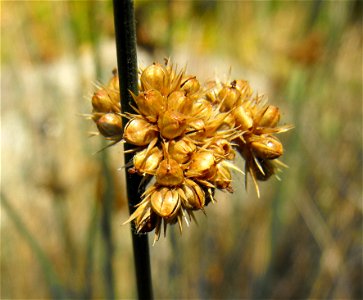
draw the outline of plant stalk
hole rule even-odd
[[[121,108],[123,115],[126,112],[132,112],[132,108],[129,104],[133,102],[130,91],[138,95],[137,60],[134,9],[134,5],[132,0],[121,0],[123,1],[113,0],[116,46],[120,86]],[[148,239],[148,235],[137,235],[132,222],[131,228],[137,288],[139,299],[153,299]],[[130,214],[135,210],[135,205],[140,202],[141,196],[139,191],[139,187],[142,177],[135,174],[129,174],[125,168],[126,176],[126,180],[127,192]],[[125,152],[125,164],[132,160],[132,154]],[[126,150],[133,148],[126,143],[123,148]],[[123,124],[125,125],[127,121],[124,117]]]

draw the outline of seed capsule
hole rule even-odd
[[[224,86],[218,94],[219,101],[223,103],[222,104],[220,109],[223,113],[224,112],[231,110],[235,106],[239,99],[241,95],[240,91],[233,86]]]
[[[161,217],[167,219],[172,219],[178,214],[181,203],[180,198],[177,192],[166,187],[162,187],[156,189],[151,195],[150,201],[153,211]]]
[[[211,180],[215,185],[217,188],[222,189],[229,189],[231,188],[231,184],[232,178],[231,174],[228,168],[221,163],[216,164],[216,168],[217,170],[215,175]]]
[[[255,135],[247,139],[249,140],[250,146],[256,157],[263,159],[275,159],[279,157],[283,154],[283,147],[280,141],[275,137],[267,135],[263,135],[257,136]]]
[[[181,164],[183,164],[189,161],[192,154],[196,149],[196,145],[191,141],[189,139],[183,138],[177,141],[173,140],[172,140],[169,145],[169,153],[170,157],[174,159],[176,161]]]
[[[112,112],[120,112],[120,105],[119,100],[116,104],[110,97],[109,92],[105,89],[101,89],[97,91],[93,95],[92,99],[92,103],[93,109],[97,112],[101,112],[105,113]]]
[[[215,155],[215,156],[219,156],[221,159],[225,159],[232,160],[235,156],[235,154],[231,144],[227,139],[215,139],[208,147],[208,149],[212,150]]]
[[[191,76],[185,80],[184,81],[181,86],[181,88],[184,92],[185,90],[186,95],[192,95],[198,92],[200,88],[200,84],[198,80],[197,80],[195,76]]]
[[[166,69],[161,65],[157,63],[155,63],[151,65],[144,69],[140,77],[141,85],[142,89],[144,90],[155,89],[159,91],[164,95],[165,90],[167,87],[169,83],[170,78],[168,73]]]
[[[157,127],[151,124],[144,119],[139,117],[132,119],[126,124],[123,137],[127,142],[139,146],[145,146],[149,144],[153,140],[158,137]]]
[[[133,95],[133,97],[136,103],[141,114],[149,121],[153,123],[157,121],[158,115],[164,111],[165,109],[165,103],[164,98],[159,91],[155,90],[156,89],[151,89],[139,94],[138,96]]]
[[[182,198],[182,204],[184,208],[191,210],[198,210],[203,208],[205,204],[205,194],[204,192],[199,185],[192,180],[188,179],[186,179],[184,184],[180,187],[184,193],[185,197],[185,199]]]
[[[184,91],[179,90],[173,92],[168,96],[167,101],[167,106],[168,110],[173,110],[178,112],[182,114],[189,115],[190,112],[192,108],[193,102],[190,98],[186,96]]]
[[[238,126],[239,126],[239,130],[244,131],[251,129],[253,125],[253,120],[251,114],[249,110],[244,108],[242,105],[238,105],[233,111],[233,115],[235,119],[237,127]]]
[[[141,174],[154,174],[159,165],[163,158],[163,154],[162,150],[157,147],[155,147],[150,150],[147,148],[135,154],[133,158],[133,161],[135,169]]]
[[[102,135],[108,138],[113,137],[120,137],[122,134],[122,121],[121,117],[117,114],[113,113],[108,113],[104,114],[98,119],[96,124],[99,131]]]
[[[179,185],[183,182],[184,178],[183,171],[178,162],[177,162],[173,159],[164,159],[160,164],[156,172],[156,182],[161,185],[164,186],[175,186]]]
[[[185,174],[188,177],[194,177],[203,179],[207,179],[213,177],[216,171],[214,155],[209,151],[198,151],[200,152],[196,152],[192,155],[190,164]]]
[[[167,110],[163,115],[159,116],[158,122],[158,126],[161,134],[164,138],[169,139],[173,139],[178,137],[182,135],[184,132],[187,126],[187,124],[185,116],[175,111],[169,110]]]
[[[204,99],[199,99],[193,103],[192,112],[192,116],[198,117],[200,119],[209,119],[212,114],[213,110],[213,106],[212,105],[208,100]]]
[[[238,90],[240,91],[241,95],[241,96],[240,100],[243,102],[251,97],[253,93],[253,91],[248,82],[249,81],[241,80],[236,80],[231,83],[232,87],[233,86]]]
[[[271,160],[266,160],[258,158],[257,159],[259,166],[256,165],[256,162],[253,162],[252,167],[257,180],[261,181],[265,181],[269,179],[274,173],[275,175],[276,168],[273,161]],[[263,170],[263,174],[262,172]]]
[[[267,127],[274,128],[278,124],[280,117],[280,115],[279,108],[275,106],[271,105],[270,105],[260,112],[255,118],[257,124],[256,125],[260,127]]]

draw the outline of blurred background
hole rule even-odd
[[[168,57],[179,66],[187,65],[188,73],[196,75],[203,82],[217,77],[221,80],[247,79],[255,91],[267,95],[270,103],[281,107],[283,124],[294,124],[294,130],[279,136],[285,147],[283,162],[290,166],[280,174],[281,182],[274,178],[260,184],[261,198],[257,197],[252,185],[245,191],[243,175],[234,174],[234,194],[216,193],[217,203],[206,207],[207,216],[197,214],[198,225],[193,223],[180,234],[174,227],[150,249],[154,298],[325,299],[362,299],[362,1],[354,1],[182,1],[139,1],[135,2],[139,68]],[[112,1],[38,1],[24,2],[3,1],[1,8],[1,299],[116,299],[136,297],[130,227],[122,224],[129,216],[123,181],[123,153],[120,145],[98,152],[105,144],[100,137],[88,137],[95,127],[84,115],[91,112],[90,99],[98,84],[108,82],[116,65]],[[243,168],[242,159],[236,162]]]

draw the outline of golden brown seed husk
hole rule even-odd
[[[214,176],[216,169],[215,164],[216,166],[215,159],[213,153],[209,151],[202,150],[197,152],[196,152],[192,155],[190,164],[189,164],[188,168],[184,174],[188,177],[193,177],[203,179],[208,179]]]
[[[283,154],[283,147],[281,143],[276,137],[269,135],[252,135],[247,139],[251,149],[255,155],[257,157],[263,159],[275,159],[279,157]]]
[[[219,101],[222,102],[220,109],[223,113],[230,110],[235,107],[235,106],[238,102],[240,98],[241,94],[239,90],[232,86],[224,86],[220,91],[218,94]]]
[[[251,113],[249,109],[245,109],[241,104],[234,109],[232,114],[233,114],[236,124],[237,125],[239,130],[242,131],[250,130],[253,126],[253,119]]]
[[[118,137],[122,136],[122,120],[120,115],[113,113],[107,113],[103,115],[97,120],[96,124],[98,129],[101,134],[107,138]]]
[[[136,153],[133,158],[134,168],[141,174],[149,174],[153,175],[158,167],[163,158],[163,154],[162,150],[157,147],[152,147],[154,148],[150,149],[147,148],[141,151]]]
[[[173,159],[169,158],[162,160],[156,172],[156,181],[159,185],[166,186],[176,186],[181,184],[184,180],[184,178],[183,171],[178,162],[177,162]]]
[[[143,70],[140,77],[141,86],[142,90],[146,90],[153,89],[160,91],[164,96],[166,94],[170,80],[170,76],[168,72],[165,67],[164,67],[158,63],[154,63]]]
[[[182,135],[184,132],[187,126],[187,121],[186,117],[182,114],[172,110],[167,110],[167,111],[160,116],[159,115],[158,123],[158,127],[162,136],[167,139],[174,139]]]
[[[153,211],[161,217],[167,220],[174,219],[172,218],[176,217],[179,211],[181,203],[179,195],[174,189],[170,189],[166,187],[158,187],[152,193],[150,197],[150,201]]]
[[[156,126],[151,124],[146,120],[142,118],[137,117],[132,119],[126,124],[123,137],[126,142],[139,146],[145,146],[158,137],[158,131]]]
[[[185,115],[189,115],[192,109],[193,102],[192,99],[186,96],[184,91],[178,90],[173,92],[168,96],[167,101],[167,109],[169,110],[176,111],[180,113]]]
[[[181,164],[183,164],[189,161],[193,152],[196,150],[196,146],[192,141],[185,137],[184,138],[177,140],[172,140],[169,145],[169,153],[170,157],[176,161]]]
[[[216,187],[220,189],[231,189],[232,176],[227,166],[224,166],[223,163],[219,163],[215,166],[217,170],[215,175],[211,180]]]
[[[248,82],[249,81],[241,80],[235,80],[230,84],[240,91],[241,96],[240,100],[242,101],[240,102],[245,102],[247,100],[252,96],[253,92],[253,91]]]
[[[113,101],[109,93],[110,92],[105,89],[101,89],[97,91],[93,94],[92,101],[92,105],[95,112],[105,113],[112,112],[120,112],[120,105],[119,101]]]
[[[133,97],[138,107],[139,112],[150,122],[154,123],[158,120],[158,115],[165,111],[166,102],[163,97],[159,91],[154,89],[151,89],[141,93],[137,96],[133,95]]]
[[[185,91],[186,95],[190,96],[196,93],[200,90],[200,84],[198,80],[197,81],[196,76],[188,76],[185,80],[184,78],[181,87],[182,90]]]
[[[271,105],[269,105],[263,109],[256,115],[254,119],[256,120],[256,126],[263,127],[268,127],[272,128],[276,127],[280,119],[280,115],[279,108],[275,106]]]
[[[184,184],[181,187],[185,197],[184,200],[182,197],[182,204],[185,209],[192,210],[198,210],[203,208],[205,204],[205,194],[201,187],[196,183],[192,180],[188,179],[186,179]]]

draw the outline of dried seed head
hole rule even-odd
[[[109,89],[114,91],[119,92],[120,88],[119,87],[119,79],[117,69],[112,70],[113,76],[109,82],[107,86],[108,88]]]
[[[279,121],[280,117],[280,115],[279,108],[275,106],[271,105],[269,105],[258,114],[255,118],[256,122],[257,122],[257,126],[262,127],[268,127],[272,128],[276,127]]]
[[[192,116],[198,117],[200,119],[209,119],[213,112],[213,107],[211,103],[208,100],[204,99],[199,99],[193,103],[192,112],[191,111]]]
[[[196,145],[190,140],[186,138],[183,138],[179,140],[178,141],[174,140],[171,141],[169,145],[169,153],[170,157],[176,161],[181,164],[183,164],[189,161],[193,152],[196,150]]]
[[[215,164],[216,166],[215,159],[215,158],[212,152],[208,151],[202,151],[204,150],[193,153],[193,154],[191,158],[191,161],[185,173],[186,177],[192,177],[204,179],[208,179],[214,176],[216,169]]]
[[[164,67],[158,63],[154,63],[143,70],[140,77],[141,84],[141,88],[144,90],[155,89],[159,91],[164,95],[165,89],[168,85],[170,80],[170,77],[168,72],[165,67]]]
[[[145,146],[158,137],[157,127],[151,124],[146,120],[142,118],[136,117],[138,118],[131,119],[125,126],[123,138],[129,143],[139,146]]]
[[[219,157],[220,158],[216,160],[226,159],[231,160],[235,157],[235,153],[230,142],[226,139],[220,138],[221,139],[216,139],[212,141],[210,145],[207,147],[213,152],[215,157]]]
[[[178,137],[182,135],[184,132],[187,126],[187,122],[186,117],[182,114],[172,110],[167,110],[165,113],[160,116],[159,115],[158,123],[158,127],[162,136],[167,139],[173,139]]]
[[[109,92],[105,89],[101,89],[97,91],[93,95],[92,99],[92,103],[93,109],[97,112],[101,112],[105,113],[112,112],[120,112],[120,105],[119,101],[113,101],[110,96]]]
[[[223,163],[218,163],[216,166],[217,171],[216,171],[215,175],[211,180],[217,188],[222,189],[231,189],[232,176],[228,168],[229,167],[224,166]]]
[[[109,138],[116,137],[118,138],[122,136],[122,120],[120,115],[113,113],[105,113],[107,114],[103,114],[97,121],[96,124],[99,131],[104,137]]]
[[[197,81],[196,76],[190,76],[186,79],[185,79],[181,86],[181,88],[184,92],[185,90],[186,95],[192,95],[196,93],[200,90],[200,84],[198,80]]]
[[[173,159],[164,159],[160,164],[156,172],[156,181],[159,185],[166,186],[176,186],[181,184],[184,180],[184,178],[183,171],[178,162]]]
[[[155,190],[151,195],[150,201],[153,211],[161,217],[167,220],[173,219],[178,214],[180,207],[181,203],[179,195],[174,189],[170,189],[166,187],[160,187]]]
[[[238,126],[239,130],[244,131],[249,130],[252,128],[253,124],[253,120],[250,112],[249,109],[245,109],[242,105],[238,105],[233,111],[233,115],[235,119],[236,125]]]
[[[252,96],[253,92],[253,91],[248,82],[249,81],[241,80],[236,80],[232,82],[232,86],[233,86],[240,91],[241,95],[241,98],[242,102],[248,99]]]
[[[167,101],[167,106],[168,110],[172,110],[188,116],[191,111],[193,103],[192,99],[186,96],[184,91],[179,90],[173,92],[168,96]]]
[[[220,91],[218,94],[219,101],[222,102],[220,110],[224,112],[231,110],[237,104],[241,94],[239,90],[233,86],[224,86]]]
[[[155,174],[155,171],[158,167],[163,158],[163,154],[162,150],[157,147],[153,147],[151,150],[147,148],[139,152],[134,155],[133,160],[134,166],[137,172],[141,174]]]
[[[153,123],[157,121],[158,115],[164,111],[165,109],[165,103],[164,98],[159,91],[154,89],[151,89],[141,93],[137,96],[133,95],[133,97],[137,105],[140,112],[148,121]]]
[[[269,135],[252,135],[254,136],[248,138],[248,141],[250,144],[251,149],[258,158],[265,159],[275,159],[279,157],[283,154],[283,147],[281,143],[276,137]]]
[[[182,197],[182,203],[183,207],[189,210],[198,210],[203,208],[205,204],[205,194],[204,192],[199,185],[192,180],[188,179],[186,179],[184,184],[180,187],[184,193],[185,197],[184,200]]]
[[[270,177],[276,173],[276,168],[273,160],[268,160],[257,158],[257,163],[258,161],[259,166],[257,166],[255,161],[253,162],[252,167],[257,180],[261,181],[265,181],[269,179]]]

